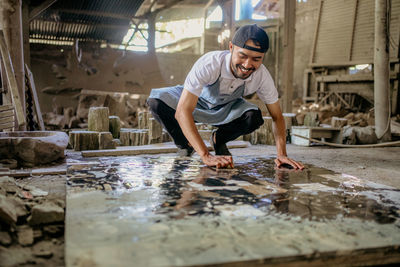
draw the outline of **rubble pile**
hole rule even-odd
[[[48,198],[48,192],[31,185],[27,184],[22,180],[17,180],[8,176],[0,176],[0,262],[2,262],[2,266],[9,266],[15,264],[21,264],[28,260],[30,264],[41,264],[41,260],[52,258],[55,251],[54,247],[63,245],[64,227],[64,219],[65,201],[60,199],[54,199]],[[20,251],[18,258],[9,257],[14,254],[9,251]]]
[[[54,112],[48,112],[43,114],[43,119],[47,129],[53,130],[70,129],[78,129],[76,128],[84,129],[88,127],[88,115],[91,107],[108,107],[110,116],[117,116],[120,118],[122,127],[136,127],[138,124],[138,113],[142,111],[146,110],[146,103],[147,95],[134,95],[126,93],[118,93],[108,94],[86,91],[78,95],[78,103],[76,107],[53,107]]]

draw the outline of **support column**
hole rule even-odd
[[[21,103],[25,114],[25,100],[24,63],[23,46],[22,23],[22,0],[2,0],[3,4],[0,7],[2,14],[2,20],[1,22],[5,37],[6,41],[10,54],[15,74],[20,95]]]
[[[23,0],[22,7],[22,18],[23,38],[23,45],[24,59],[24,63],[30,68],[31,68],[30,63],[30,52],[29,33],[29,21],[30,23],[29,16],[29,8],[30,0]]]
[[[284,0],[284,10],[283,49],[283,63],[281,68],[283,73],[282,74],[283,105],[283,110],[288,113],[292,112],[293,88],[293,80],[294,58],[295,36],[296,7],[296,0]]]
[[[147,41],[148,47],[148,53],[151,54],[155,54],[155,43],[156,21],[156,14],[158,13],[152,13],[147,16],[148,27],[148,37]]]
[[[390,93],[389,91],[390,87],[389,76],[390,72],[389,65],[389,15],[387,11],[391,1],[385,0],[375,0],[375,31],[374,54],[374,97],[375,129],[378,139],[383,142],[391,140],[390,121]]]

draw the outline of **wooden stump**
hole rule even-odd
[[[130,144],[130,131],[125,129],[121,129],[120,134],[120,139],[122,146],[129,146]]]
[[[109,130],[109,111],[107,107],[92,107],[89,109],[88,118],[88,127],[89,131],[106,132],[110,131]]]
[[[120,131],[121,129],[121,125],[120,118],[117,116],[110,116],[109,119],[109,130],[114,138],[119,138]]]
[[[149,144],[159,143],[162,142],[162,129],[163,131],[161,124],[157,122],[154,118],[150,118],[148,121],[149,131],[148,130],[149,140]]]
[[[148,111],[143,111],[138,113],[138,128],[141,129],[148,129],[148,123],[149,117],[150,115]]]
[[[309,112],[305,115],[304,122],[304,126],[309,126],[314,127],[319,125],[319,120],[318,113],[316,112]]]
[[[73,147],[75,151],[90,150],[98,150],[99,148],[99,133],[94,131],[73,131],[69,134],[74,136]]]

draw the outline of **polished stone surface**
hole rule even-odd
[[[154,156],[109,157],[69,160],[68,166],[66,228],[66,266],[78,266],[85,264],[100,266],[126,266],[134,262],[138,266],[178,266],[233,262],[286,257],[328,252],[345,251],[400,245],[400,191],[394,188],[362,180],[356,177],[337,173],[310,165],[305,171],[275,170],[272,159],[263,157],[255,158],[246,156],[234,157],[235,169],[216,170],[203,165],[197,155],[193,158],[178,158],[170,154]]]

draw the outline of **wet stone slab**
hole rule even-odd
[[[94,265],[99,266],[129,266],[134,262],[136,266],[184,266],[249,261],[260,259],[283,258],[334,252],[340,253],[382,247],[397,248],[400,244],[400,191],[394,188],[362,180],[356,177],[310,166],[306,171],[276,170],[270,158],[235,157],[235,170],[217,170],[203,165],[198,158],[178,158],[166,154],[153,156],[108,157],[85,160],[71,160],[68,164],[66,227],[66,266]]]

